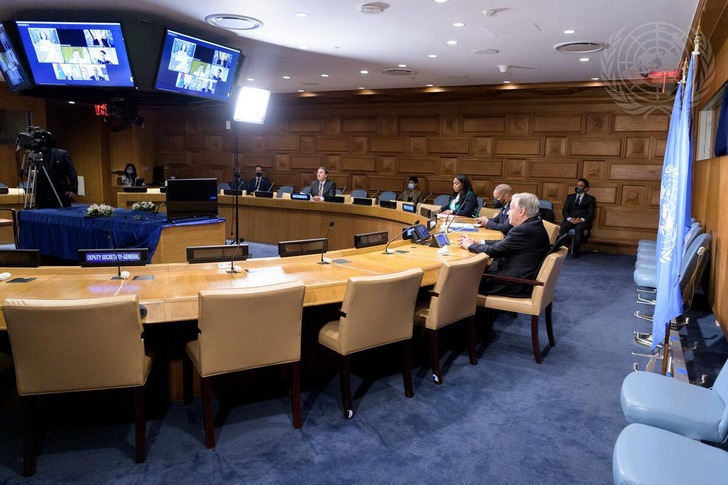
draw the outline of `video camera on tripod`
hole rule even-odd
[[[51,133],[37,126],[29,126],[28,131],[19,133],[16,142],[16,150],[25,149],[26,153],[21,168],[21,174],[25,173],[26,169],[26,160],[28,164],[27,170],[28,178],[25,193],[24,209],[35,207],[35,199],[37,184],[38,170],[41,169],[61,208],[63,205],[60,198],[43,163],[43,152],[54,147],[55,141]]]
[[[24,149],[30,152],[40,153],[52,147],[53,139],[51,133],[37,126],[30,126],[27,132],[22,132],[17,135],[16,146],[16,150]]]

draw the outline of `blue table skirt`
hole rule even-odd
[[[171,224],[167,222],[165,213],[152,214],[148,212],[115,208],[113,216],[107,217],[86,217],[87,206],[76,206],[67,208],[22,210],[18,212],[18,223],[20,228],[19,249],[39,249],[42,254],[68,260],[78,261],[78,249],[112,249],[112,243],[105,234],[106,230],[110,231],[114,244],[118,248],[148,248],[150,263],[160,239],[162,228],[181,225],[218,223],[221,219],[204,219],[197,221]]]

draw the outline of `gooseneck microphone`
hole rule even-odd
[[[328,229],[325,237],[325,241],[323,247],[322,246],[321,258],[320,262],[317,264],[329,264],[332,262],[329,260],[325,260],[324,257],[324,253],[327,251],[328,247],[328,239],[331,229],[334,226],[335,222],[330,220]]]
[[[126,271],[122,272],[121,269],[121,261],[118,254],[112,235],[111,231],[105,228],[104,234],[109,240],[111,244],[112,248],[117,264],[117,276],[111,278],[115,280],[121,279],[123,280],[128,278],[130,274]]]
[[[410,229],[415,226],[419,224],[420,220],[416,220],[416,221],[402,231],[396,236],[387,242],[383,254],[394,254],[395,252],[396,251],[391,251],[388,249],[391,243],[395,241],[397,239],[401,237]]]
[[[231,261],[230,268],[227,272],[228,274],[241,273],[242,271],[241,267],[239,266],[235,266],[234,263],[235,258],[242,243],[240,242],[239,241],[235,249],[231,258]]]
[[[275,181],[274,181],[270,184],[269,188],[265,191],[267,192],[271,192],[275,184]]]

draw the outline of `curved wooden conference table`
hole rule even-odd
[[[348,204],[240,197],[239,204],[241,235],[247,239],[262,242],[323,237],[331,221],[335,222],[330,235],[330,250],[326,255],[334,263],[321,265],[319,255],[279,258],[254,259],[235,263],[244,270],[240,273],[228,273],[230,263],[189,264],[185,263],[156,264],[124,268],[132,274],[128,280],[112,280],[117,268],[83,268],[76,266],[25,268],[0,268],[12,273],[12,277],[0,283],[0,303],[6,298],[55,298],[64,299],[100,297],[121,294],[136,294],[149,311],[144,322],[150,324],[195,320],[198,313],[198,291],[205,289],[235,288],[268,285],[290,281],[302,281],[306,286],[305,307],[342,302],[348,277],[391,273],[417,267],[424,271],[422,286],[435,284],[442,262],[472,257],[471,253],[452,244],[448,255],[438,254],[438,248],[414,244],[409,241],[397,241],[389,247],[397,251],[393,254],[383,254],[383,246],[360,249],[345,249],[353,247],[353,234],[387,230],[391,239],[408,225],[418,220],[426,223],[425,217],[397,210]],[[480,229],[480,234],[468,233],[482,239],[501,239],[501,232]],[[233,210],[229,200],[222,199],[220,206],[221,216]],[[454,232],[448,235],[455,244],[460,233]],[[0,311],[0,330],[5,329],[5,322]]]

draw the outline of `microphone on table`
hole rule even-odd
[[[325,242],[322,248],[321,257],[321,261],[317,264],[329,264],[332,262],[329,260],[325,260],[324,257],[324,253],[326,252],[328,245],[328,239],[331,229],[334,226],[335,222],[330,220],[328,229],[325,238]]]
[[[374,194],[368,198],[376,199],[377,194],[381,191],[380,190],[376,190]]]
[[[404,196],[404,190],[397,198],[396,200],[398,200],[402,199],[403,194]]]
[[[266,191],[267,192],[271,192],[273,187],[274,187],[275,183],[274,180]]]
[[[115,256],[117,263],[117,275],[111,279],[120,279],[124,280],[128,278],[131,274],[127,271],[121,271],[121,261],[118,254],[112,235],[111,231],[105,228],[104,234],[109,240],[111,244],[113,252]]]
[[[230,268],[227,272],[228,274],[241,273],[242,271],[241,267],[239,266],[235,266],[234,263],[235,258],[242,243],[240,242],[239,241],[233,253],[231,260]]]
[[[345,186],[343,187],[345,188],[341,189],[341,193],[337,195],[343,195],[348,187],[349,186]]]
[[[158,207],[157,205],[153,213],[153,218],[156,218],[156,216],[159,212],[162,207],[166,205],[166,201],[163,201]]]
[[[423,200],[423,203],[427,203],[426,202],[433,194],[433,192],[429,193]]]
[[[416,220],[416,221],[402,231],[396,236],[387,242],[386,246],[385,247],[384,254],[394,254],[394,251],[391,251],[388,249],[391,243],[395,241],[397,239],[401,237],[410,229],[415,226],[419,224],[420,220]]]

